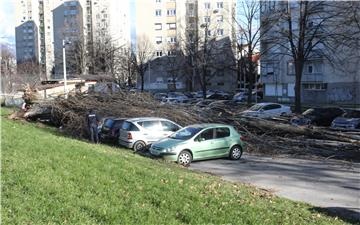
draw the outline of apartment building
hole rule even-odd
[[[356,48],[346,49],[339,47],[334,58],[334,55],[327,56],[319,53],[325,51],[324,46],[320,44],[314,48],[304,66],[301,83],[301,100],[303,104],[308,105],[334,105],[332,104],[351,106],[360,106],[360,51]],[[264,85],[264,99],[268,101],[290,103],[294,102],[295,98],[295,66],[293,60],[289,55],[288,49],[284,48],[285,44],[280,45],[275,42],[268,41],[265,35],[261,42],[261,50],[263,53],[261,57],[261,81]],[[261,1],[261,20],[265,20],[269,14],[275,15],[275,11],[282,11],[290,9],[296,12],[297,7],[299,7],[298,2],[290,2],[289,6],[286,1],[281,2],[275,1]],[[281,29],[289,25],[284,23],[273,28],[270,34],[275,34],[280,33],[275,29]],[[315,26],[316,22],[316,18],[309,18],[308,26]],[[294,32],[299,29],[296,23],[292,24]],[[328,2],[328,6],[340,3],[338,2]],[[294,13],[292,16],[296,22],[297,14]],[[326,31],[329,28],[321,28]],[[333,60],[338,58],[340,61]],[[333,59],[329,62],[329,58]]]
[[[130,43],[130,24],[129,20],[130,10],[128,1],[100,0],[22,0],[16,2],[16,45],[17,59],[18,63],[30,60],[40,63],[48,78],[61,78],[63,75],[63,48],[62,43],[64,39],[69,44],[65,47],[68,51],[69,61],[74,55],[71,51],[74,47],[74,43],[82,42],[82,46],[84,53],[84,57],[75,61],[81,60],[81,73],[89,73],[88,62],[87,56],[91,53],[94,39],[104,37],[105,33],[113,40],[115,46],[124,46]],[[80,71],[73,71],[70,64],[67,73],[72,74]]]
[[[189,43],[194,42],[201,43],[200,39],[209,41],[222,43],[227,42],[230,47],[235,35],[234,24],[233,17],[235,13],[236,4],[234,0],[152,0],[138,0],[136,3],[136,26],[137,42],[145,37],[149,40],[152,46],[153,56],[154,60],[145,75],[145,89],[166,89],[168,83],[173,83],[172,75],[166,69],[168,61],[165,57],[170,57],[178,51],[182,51],[190,65],[196,61],[189,56]],[[223,90],[235,89],[233,72],[229,70],[227,71],[221,71],[208,82],[208,88],[213,89],[225,89]],[[176,87],[186,88],[189,79],[190,79],[194,89],[200,89],[198,77],[195,76],[191,70],[182,72],[185,73],[177,76],[177,82]],[[201,46],[198,45],[193,47],[193,51],[200,51]]]

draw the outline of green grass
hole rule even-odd
[[[1,127],[2,171],[1,183],[2,189],[1,207],[2,224],[149,224],[311,224],[344,224],[342,221],[311,210],[312,206],[275,197],[249,186],[222,181],[217,177],[193,172],[170,163],[148,159],[134,154],[128,150],[101,145],[96,145],[66,137],[58,133],[55,128],[41,127],[36,124],[8,120],[3,117],[8,111],[3,110]]]

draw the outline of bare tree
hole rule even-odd
[[[16,60],[14,55],[8,46],[2,45],[0,45],[1,49],[0,50],[0,67],[1,87],[1,92],[4,93],[9,93],[13,91],[13,83],[15,82],[16,78]]]
[[[332,64],[341,61],[339,51],[344,51],[344,49],[349,43],[344,42],[344,40],[351,40],[348,35],[349,27],[344,24],[340,25],[339,23],[344,17],[344,8],[341,6],[342,2],[317,1],[295,1],[277,2],[268,2],[270,8],[276,10],[270,13],[277,18],[276,30],[267,33],[266,38],[262,39],[272,45],[267,49],[278,49],[277,54],[290,57],[294,63],[295,71],[295,112],[301,112],[301,83],[304,66],[306,62],[316,57],[322,57]]]
[[[134,60],[135,60],[133,64],[136,71],[140,79],[141,85],[141,89],[142,93],[144,89],[144,77],[145,73],[149,66],[149,62],[153,59],[154,55],[153,48],[149,40],[144,36],[142,36],[137,39],[137,41]]]

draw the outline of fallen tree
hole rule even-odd
[[[120,92],[112,94],[79,94],[71,96],[67,99],[59,99],[39,104],[24,115],[27,119],[38,119],[40,114],[48,113],[51,123],[57,126],[62,126],[63,130],[70,135],[80,138],[84,138],[88,137],[86,118],[87,113],[93,108],[97,114],[105,117],[110,116],[125,118],[141,117],[146,116],[161,117],[169,119],[183,126],[198,123],[223,123],[233,125],[237,130],[245,135],[249,144],[248,151],[270,154],[276,154],[280,153],[284,154],[307,155],[338,158],[356,161],[360,161],[360,135],[353,133],[349,134],[321,129],[315,128],[293,126],[288,123],[288,119],[284,118],[273,120],[268,120],[256,118],[241,117],[237,116],[245,107],[227,104],[218,105],[211,107],[200,108],[195,106],[169,105],[162,105],[149,94],[145,93]]]

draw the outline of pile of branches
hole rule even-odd
[[[45,112],[49,113],[52,123],[58,126],[62,126],[65,132],[75,137],[84,138],[88,137],[86,117],[90,110],[95,110],[97,114],[104,117],[111,116],[122,118],[147,117],[160,117],[169,119],[183,126],[199,123],[223,123],[233,125],[236,129],[247,137],[248,147],[249,151],[258,153],[275,154],[307,155],[337,158],[356,161],[360,161],[360,133],[349,134],[322,129],[294,126],[289,124],[289,120],[285,118],[275,121],[256,118],[250,118],[238,116],[240,112],[244,110],[244,106],[237,106],[224,103],[203,108],[189,105],[188,106],[174,105],[162,105],[149,94],[145,93],[141,93],[120,92],[113,94],[79,94],[71,96],[67,99],[58,99],[38,105],[36,112]],[[37,114],[29,111],[25,117],[30,118]]]

